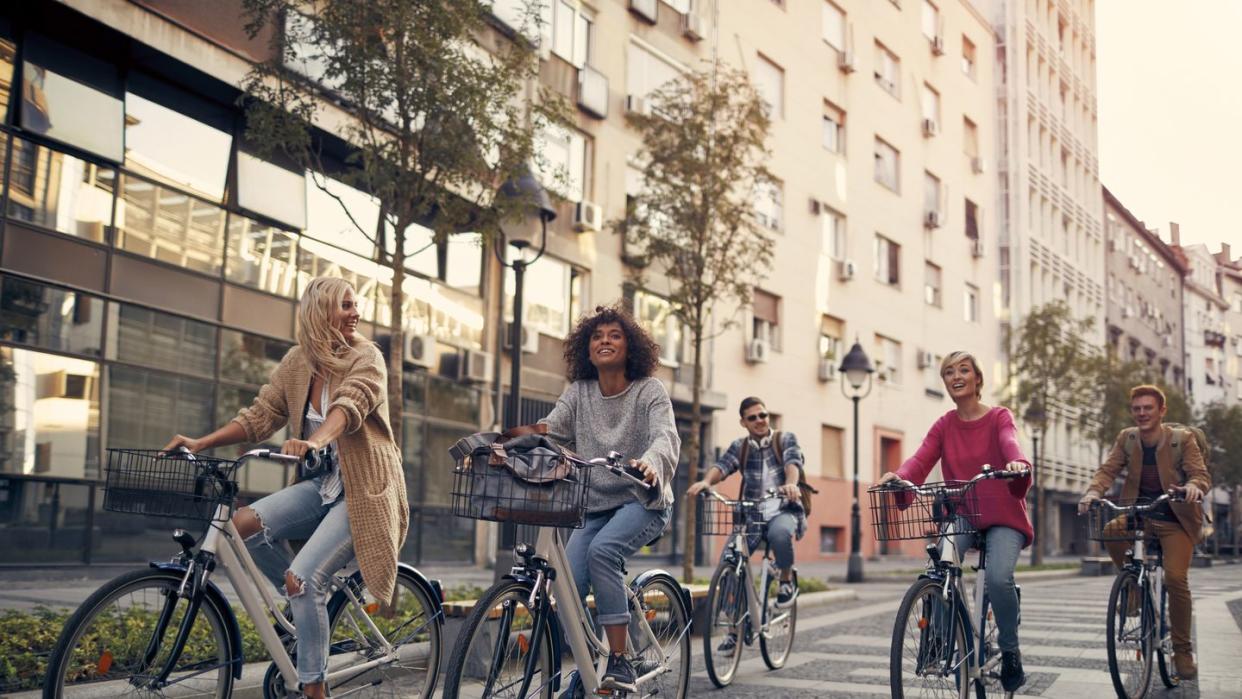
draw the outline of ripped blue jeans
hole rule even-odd
[[[246,539],[246,545],[260,570],[288,598],[297,632],[298,651],[296,660],[299,681],[305,685],[325,680],[330,638],[326,605],[333,575],[355,557],[344,494],[329,504],[322,504],[319,479],[300,482],[264,497],[251,505],[262,526],[259,532]],[[300,593],[287,594],[285,575],[288,570],[302,585]],[[287,539],[307,539],[306,543],[294,557]]]

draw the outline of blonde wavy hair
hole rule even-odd
[[[984,376],[975,357],[971,353],[964,351],[954,351],[944,357],[940,367],[940,374],[943,381],[943,376],[946,369],[968,359],[973,369],[978,378],[976,386],[976,398],[981,398],[984,381]]]
[[[303,294],[299,305],[296,338],[303,350],[313,373],[324,375],[341,375],[346,372],[356,351],[337,328],[332,324],[332,317],[343,302],[346,292],[353,291],[356,297],[357,293],[348,281],[333,277],[318,277],[311,280]],[[361,335],[355,332],[354,343],[366,341]]]

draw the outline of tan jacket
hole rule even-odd
[[[387,378],[384,357],[372,342],[361,342],[354,346],[358,356],[343,377],[329,377],[329,403],[322,413],[339,406],[347,417],[346,429],[337,440],[349,522],[359,567],[370,592],[386,604],[390,602],[395,583],[398,554],[407,533],[409,514],[401,456],[388,421]],[[294,346],[283,358],[250,407],[243,408],[234,419],[244,428],[250,442],[261,442],[288,423],[291,435],[300,435],[312,376],[301,346]]]
[[[1172,446],[1173,429],[1164,424],[1161,438],[1156,451],[1157,468],[1163,490],[1193,482],[1205,495],[1211,490],[1211,480],[1195,439],[1188,434],[1180,434],[1182,455],[1181,463],[1175,463]],[[1121,493],[1121,498],[1132,500],[1138,498],[1143,466],[1142,444],[1135,427],[1120,432],[1105,461],[1094,476],[1088,490],[1102,496],[1123,468],[1127,468],[1126,480]],[[1192,541],[1200,541],[1202,525],[1202,509],[1199,503],[1170,503],[1171,509]],[[1128,437],[1133,432],[1134,438]]]

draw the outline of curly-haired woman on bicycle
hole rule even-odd
[[[388,421],[386,365],[379,349],[356,332],[360,314],[352,286],[342,279],[322,277],[311,280],[301,299],[296,345],[285,355],[250,407],[245,408],[225,426],[199,439],[177,435],[163,449],[185,447],[193,452],[238,443],[263,441],[287,424],[293,436],[284,442],[281,452],[304,457],[307,452],[329,448],[328,469],[319,476],[298,482],[237,511],[232,520],[264,574],[287,594],[298,636],[297,671],[304,695],[313,698],[324,697],[329,641],[327,594],[333,574],[356,556],[367,588],[384,603],[390,603],[395,584],[397,557],[408,528],[408,509],[401,458]],[[308,539],[292,561],[286,539]]]
[[[597,307],[594,314],[581,319],[564,344],[569,384],[545,420],[551,434],[565,438],[575,451],[592,458],[614,451],[636,458],[631,462],[651,488],[645,488],[602,468],[592,472],[585,527],[574,531],[566,547],[579,595],[585,600],[589,587],[594,587],[597,622],[604,627],[611,652],[602,686],[628,691],[636,691],[635,669],[627,656],[628,603],[625,591],[624,566],[626,559],[663,532],[670,520],[673,501],[672,485],[680,447],[671,401],[663,383],[652,377],[658,364],[659,348],[628,312],[618,307]]]
[[[980,510],[977,530],[986,533],[986,587],[994,612],[1002,658],[1001,682],[1006,691],[1014,691],[1025,682],[1018,639],[1018,600],[1014,582],[1014,570],[1021,550],[1030,545],[1034,537],[1025,504],[1025,495],[1031,484],[1029,460],[1022,454],[1011,412],[1002,406],[991,407],[981,402],[983,375],[972,354],[956,350],[943,359],[940,369],[942,380],[955,406],[934,423],[918,450],[897,471],[884,474],[880,484],[901,478],[921,485],[939,460],[945,481],[966,481],[979,474],[985,464],[1004,464],[1004,469],[1028,473],[1026,477],[1006,481],[984,480],[976,488]]]

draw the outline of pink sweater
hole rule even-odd
[[[990,464],[993,469],[1002,469],[1008,462],[1018,461],[1031,465],[1019,446],[1011,413],[1005,407],[994,407],[985,416],[973,421],[963,421],[953,409],[937,420],[914,455],[907,459],[897,471],[899,477],[921,485],[937,462],[941,462],[943,478],[947,481],[966,481],[980,473],[984,464]],[[993,526],[1004,526],[1022,532],[1026,539],[1024,546],[1029,546],[1034,537],[1025,506],[1025,495],[1031,485],[1030,475],[1008,481],[994,480],[981,481],[975,486],[980,512],[978,527],[981,531]]]

